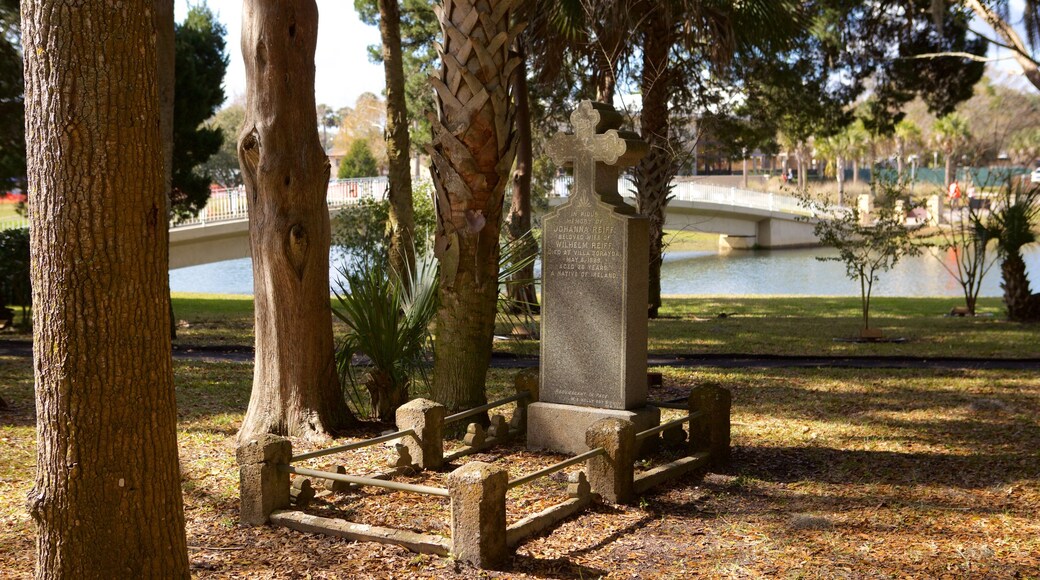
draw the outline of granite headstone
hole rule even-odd
[[[623,201],[617,190],[619,168],[634,165],[646,153],[646,145],[636,134],[619,130],[623,117],[608,105],[584,100],[571,115],[573,134],[559,133],[548,144],[549,155],[559,164],[573,165],[574,179],[569,199],[543,220],[541,366],[540,401],[530,407],[528,446],[572,453],[585,451],[585,428],[604,417],[626,418],[642,429],[659,422],[659,410],[646,406],[647,380],[648,221]]]

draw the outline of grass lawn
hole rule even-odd
[[[733,390],[733,463],[728,469],[699,479],[689,476],[660,489],[631,506],[598,506],[521,546],[503,574],[512,578],[861,577],[1035,578],[1040,572],[1040,473],[1035,469],[1040,459],[1040,381],[1036,376],[1004,371],[954,371],[815,369],[664,369],[665,385],[650,396],[673,399],[697,383],[716,382]],[[237,525],[237,474],[234,436],[248,400],[252,366],[247,363],[176,362],[180,452],[192,572],[198,578],[250,577],[279,578],[406,577],[475,578],[478,572],[447,559],[416,555],[401,548],[333,539],[271,528],[245,528]],[[0,416],[0,577],[29,578],[34,557],[32,527],[23,505],[32,482],[35,447],[31,360],[0,356],[0,394],[13,408]],[[431,533],[446,533],[450,517],[445,500],[370,489],[328,497],[311,508],[364,523],[401,526]],[[510,491],[507,516],[511,522],[563,498],[563,481],[551,479]],[[473,458],[503,464],[516,476],[558,459],[513,448],[482,453]],[[386,459],[386,447],[329,458],[355,472],[380,469]],[[489,385],[493,396],[504,393],[512,371],[493,371]],[[417,483],[443,484],[443,472],[409,478]],[[352,434],[363,438],[378,433],[379,425],[368,425]]]
[[[14,203],[6,202],[0,202],[0,219],[8,217],[12,217],[18,215],[16,211],[18,204]]]
[[[903,343],[859,344],[834,340],[857,335],[860,324],[860,299],[853,297],[744,297],[698,296],[694,297],[665,297],[661,318],[650,322],[650,352],[656,354],[804,354],[846,356],[887,355],[922,357],[963,357],[1040,358],[1040,326],[1007,323],[1003,318],[1000,298],[980,298],[979,318],[945,317],[945,313],[961,303],[955,298],[874,298],[872,309],[872,324],[884,329],[886,336],[909,339]],[[179,323],[177,345],[186,348],[208,345],[247,346],[253,345],[253,302],[250,296],[175,293],[174,310]],[[498,351],[537,355],[537,342],[529,340],[507,340],[495,342]],[[497,331],[507,335],[521,320],[502,316]],[[8,331],[0,337],[28,339],[28,334]],[[345,327],[335,320],[336,333],[345,332]]]

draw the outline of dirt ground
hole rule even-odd
[[[249,528],[237,524],[237,476],[234,460],[234,438],[248,384],[247,365],[208,366],[198,363],[211,376],[224,372],[229,389],[240,389],[238,373],[245,377],[245,390],[230,401],[191,385],[179,386],[181,456],[192,573],[202,578],[1040,578],[1040,378],[1033,372],[993,371],[812,369],[665,369],[665,386],[651,394],[661,401],[681,396],[694,384],[713,381],[733,390],[733,462],[723,472],[676,480],[627,506],[594,505],[590,510],[521,545],[502,571],[481,571],[447,558],[418,555],[399,547],[353,542],[269,527]],[[17,391],[2,391],[13,409],[0,414],[1,453],[0,480],[0,578],[29,578],[33,562],[32,526],[21,505],[30,485],[34,450],[31,407]],[[319,501],[310,511],[334,513],[352,521],[446,535],[449,523],[446,500],[368,489]],[[557,477],[511,491],[508,508],[511,522],[562,499],[565,482]],[[513,476],[553,463],[559,456],[529,453],[516,445],[471,457],[506,464]],[[387,457],[388,448],[334,458],[354,473],[380,469]],[[22,362],[9,359],[0,368],[0,379],[23,377]],[[437,483],[441,473],[411,477],[408,481]],[[374,425],[358,439],[379,433]]]

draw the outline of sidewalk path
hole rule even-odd
[[[696,355],[685,354],[681,355],[651,355],[648,360],[649,367],[778,368],[848,368],[887,369],[987,369],[1040,371],[1040,359],[990,359],[963,357],[939,358],[924,358],[893,356],[866,356],[862,357],[824,356],[751,355],[745,354],[712,354]],[[173,358],[180,360],[219,361],[230,362],[251,362],[253,358],[253,347],[237,346],[209,346],[185,347],[174,345]],[[538,357],[495,353],[490,364],[495,368],[529,368],[538,366]],[[31,342],[22,340],[0,340],[0,356],[31,357]]]

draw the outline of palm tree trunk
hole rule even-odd
[[[432,159],[432,174],[437,196],[437,226],[435,250],[441,265],[440,303],[436,317],[433,397],[453,411],[478,405],[486,400],[484,385],[490,358],[496,312],[499,241],[504,193],[515,156],[515,106],[509,94],[510,80],[520,61],[510,50],[522,24],[509,25],[515,0],[446,0],[436,8],[443,32],[441,71],[432,79],[438,116],[432,122],[433,139],[428,149]]]
[[[641,137],[648,143],[649,151],[636,167],[635,180],[637,191],[637,212],[650,219],[648,316],[656,319],[661,305],[660,275],[663,249],[663,229],[668,195],[671,189],[671,181],[678,169],[671,148],[668,102],[671,91],[672,74],[668,62],[673,40],[672,28],[665,15],[665,10],[658,8],[646,15],[646,28],[643,37],[643,60],[641,84],[643,103],[640,119]]]
[[[947,189],[954,179],[954,174],[953,155],[952,151],[945,154],[945,159],[944,182]]]
[[[1019,322],[1034,322],[1040,320],[1040,297],[1032,295],[1024,261],[1020,252],[1008,252],[1001,265],[1002,275],[1002,287],[1004,291],[1004,300],[1009,320]]]
[[[409,152],[410,147],[400,31],[400,17],[398,0],[378,0],[380,16],[380,30],[383,46],[383,57],[386,86],[387,117],[385,134],[389,169],[389,186],[390,264],[393,271],[399,274],[414,271],[415,264],[414,245],[414,216]]]

